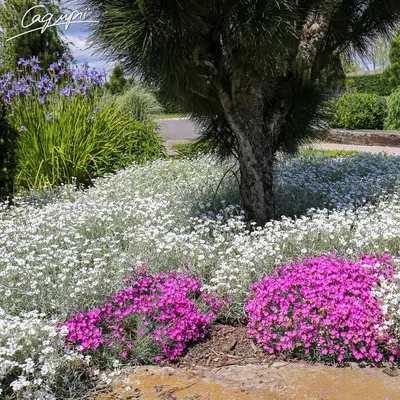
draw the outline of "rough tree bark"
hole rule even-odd
[[[293,98],[277,97],[276,101],[266,105],[263,98],[261,80],[251,77],[245,93],[241,92],[242,98],[246,99],[245,103],[236,98],[237,89],[234,81],[230,90],[220,89],[220,100],[230,127],[234,133],[237,141],[241,178],[240,189],[243,206],[247,213],[248,218],[261,226],[275,217],[275,203],[273,189],[273,174],[275,156],[278,149],[279,137],[285,126]],[[319,52],[323,50],[325,37],[329,29],[330,20],[337,7],[341,4],[343,0],[324,0],[308,17],[301,31],[296,60],[296,64],[300,67],[301,79],[310,79],[316,72],[314,64]]]
[[[283,105],[278,109],[269,109],[267,119],[265,115],[265,107],[261,86],[258,82],[249,85],[248,102],[244,105],[237,105],[232,99],[231,95],[221,89],[220,95],[221,103],[230,126],[236,137],[238,145],[238,152],[241,176],[240,189],[243,206],[247,213],[247,217],[261,226],[275,217],[275,202],[273,190],[273,177],[274,161],[278,146],[278,137],[286,118],[286,113]]]

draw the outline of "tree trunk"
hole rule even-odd
[[[260,87],[255,85],[247,98],[249,102],[242,108],[234,105],[229,95],[222,92],[220,98],[229,124],[237,139],[239,161],[241,178],[240,185],[241,199],[248,218],[261,226],[275,217],[275,203],[273,189],[273,172],[275,156],[278,149],[278,137],[287,116],[279,106],[276,110],[268,109],[268,118],[265,117],[265,108]]]
[[[275,153],[275,147],[272,142],[272,137],[266,134],[255,135],[253,131],[252,134],[244,138],[239,145],[239,159],[241,179],[240,182],[240,190],[243,206],[249,219],[255,221],[258,225],[263,226],[267,222],[275,217],[275,202],[273,190],[273,172]]]

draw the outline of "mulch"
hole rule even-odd
[[[170,365],[188,368],[198,366],[216,368],[231,365],[262,364],[272,364],[276,359],[276,357],[270,356],[248,336],[246,327],[219,324],[214,326],[213,330],[206,340],[189,347],[184,355]]]

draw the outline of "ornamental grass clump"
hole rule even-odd
[[[210,331],[212,322],[217,316],[217,312],[227,303],[217,296],[202,290],[202,282],[195,276],[190,274],[186,268],[181,272],[160,273],[153,275],[148,274],[147,269],[144,265],[129,278],[124,279],[126,287],[111,298],[102,307],[86,312],[80,311],[71,319],[59,326],[68,328],[68,333],[66,337],[67,343],[78,345],[78,350],[84,353],[89,353],[100,362],[107,361],[113,358],[134,362],[150,362],[153,358],[156,362],[166,358],[172,360],[182,354],[188,343],[203,340]]]
[[[92,184],[94,178],[119,170],[134,162],[152,161],[164,155],[162,140],[157,131],[155,125],[149,122],[141,123],[133,120],[130,114],[114,96],[104,96],[105,75],[85,63],[79,66],[73,65],[69,59],[63,58],[51,64],[47,71],[43,71],[37,56],[27,60],[21,59],[18,63],[18,71],[16,75],[10,72],[0,76],[0,97],[4,98],[8,121],[19,132],[17,154],[18,166],[16,176],[16,187],[24,189],[54,187],[58,185],[75,183],[86,187]]]
[[[265,277],[251,287],[251,294],[245,307],[249,320],[248,326],[249,334],[271,354],[280,352],[284,354],[316,361],[339,362],[366,360],[378,363],[384,360],[394,361],[400,357],[400,350],[396,345],[391,329],[381,329],[386,326],[381,303],[371,292],[380,278],[389,279],[393,275],[394,269],[391,258],[385,255],[379,258],[372,255],[363,255],[356,261],[345,260],[333,255],[305,259],[301,262],[295,261],[276,269],[275,274]]]

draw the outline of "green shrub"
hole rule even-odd
[[[389,85],[385,75],[381,74],[370,74],[372,75],[367,75],[351,76],[346,79],[346,83],[355,93],[359,93],[374,94],[381,96],[390,96],[392,89]]]
[[[3,102],[0,102],[0,201],[5,199],[13,194],[14,180],[15,173],[17,164],[16,155],[17,142],[18,138],[18,133],[10,126],[5,118],[5,108]]]
[[[214,153],[214,148],[210,142],[205,142],[193,141],[195,142],[178,143],[172,144],[172,150],[176,151],[177,153],[175,157],[176,159],[180,159],[187,158],[192,159],[202,154],[210,153]]]
[[[164,146],[162,137],[158,133],[156,124],[152,122],[146,121],[142,122],[138,121],[133,123],[132,132],[127,133],[128,137],[126,141],[125,140],[126,145],[123,151],[126,156],[121,167],[122,168],[128,164],[135,162],[140,164],[160,158],[166,158],[166,150]]]
[[[387,108],[388,106],[387,117],[385,123],[385,129],[390,130],[400,130],[400,89],[395,90],[387,100]]]
[[[331,125],[336,128],[353,129],[383,129],[387,111],[387,105],[385,99],[373,94],[345,94],[332,101],[329,105],[332,109],[333,116],[331,121]]]

